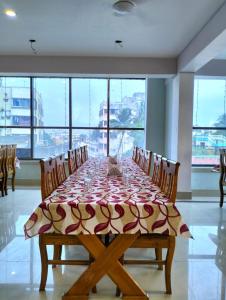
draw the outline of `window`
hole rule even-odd
[[[30,117],[28,116],[18,116],[14,115],[12,118],[12,125],[23,126],[29,126],[30,124]]]
[[[194,89],[194,97],[193,120],[192,156],[192,163],[195,165],[211,165],[219,163],[219,148],[226,148],[226,80],[222,79],[196,79]]]
[[[29,108],[30,108],[30,99],[26,99],[25,97],[25,99],[21,98],[13,98],[12,101],[13,102],[12,106],[14,107]]]
[[[0,143],[17,143],[17,157],[22,158],[41,158],[62,153],[67,153],[68,149],[88,144],[90,156],[100,156],[109,154],[128,155],[132,153],[133,145],[144,146],[145,79],[117,79],[95,78],[55,78],[33,77],[0,77]]]
[[[23,158],[27,158],[31,157],[31,115],[30,86],[30,78],[24,77],[0,77],[0,144],[17,144],[17,156]]]

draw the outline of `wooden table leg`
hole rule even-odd
[[[78,237],[84,246],[96,260],[90,265],[62,298],[64,300],[87,300],[88,298],[89,292],[106,273],[112,280],[120,289],[123,295],[123,300],[149,300],[145,293],[126,270],[124,269],[119,260],[122,255],[137,238],[140,234],[123,234],[121,235],[117,235],[115,239],[114,239],[107,248],[96,235],[79,235]]]

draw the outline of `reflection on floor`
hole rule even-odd
[[[165,295],[164,272],[160,271],[154,266],[131,266],[127,269],[149,294],[151,299],[200,300],[226,300],[226,207],[220,210],[217,203],[183,203],[179,202],[178,206],[194,237],[194,241],[181,238],[177,239],[176,251],[172,271],[172,282],[173,292],[171,296]],[[38,237],[24,241],[23,226],[25,221],[40,201],[40,190],[18,190],[13,193],[9,192],[8,196],[0,199],[0,299],[5,300],[13,299],[22,300],[58,300],[81,273],[84,267],[74,266],[62,266],[55,269],[49,268],[46,292],[39,292],[40,269],[40,261],[38,243]],[[97,285],[98,293],[89,297],[92,299],[119,299],[115,297],[115,285],[105,276]],[[70,257],[85,257],[87,253],[80,247],[64,247],[63,256]],[[153,257],[154,253],[150,250],[132,250],[127,253],[128,257],[136,256]],[[52,251],[51,246],[48,251]]]

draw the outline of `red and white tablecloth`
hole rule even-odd
[[[169,203],[167,198],[160,192],[159,188],[152,184],[149,176],[146,176],[142,170],[131,160],[124,160],[121,165],[123,172],[123,176],[107,176],[107,162],[103,160],[90,159],[74,174],[68,177],[68,179],[53,192],[45,201],[41,202],[25,224],[24,228],[26,239],[42,233],[56,233],[76,235],[79,234],[105,234],[110,233],[117,234],[124,233],[133,234],[139,231],[141,234],[154,233],[165,234],[175,236],[181,235],[185,237],[191,237],[188,227],[183,221],[179,212],[174,203]]]

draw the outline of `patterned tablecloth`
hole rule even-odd
[[[81,234],[104,234],[111,233],[115,234],[126,233],[131,234],[139,232],[143,234],[152,233],[166,234],[175,236],[180,235],[187,237],[191,237],[188,227],[183,221],[181,216],[178,210],[174,204],[168,202],[168,199],[160,192],[159,188],[152,184],[149,176],[146,176],[140,168],[131,160],[126,160],[122,161],[121,165],[123,176],[107,176],[107,162],[103,160],[98,160],[90,159],[74,174],[68,177],[68,179],[53,192],[46,200],[41,203],[32,214],[24,226],[25,236],[29,238],[42,233]]]

